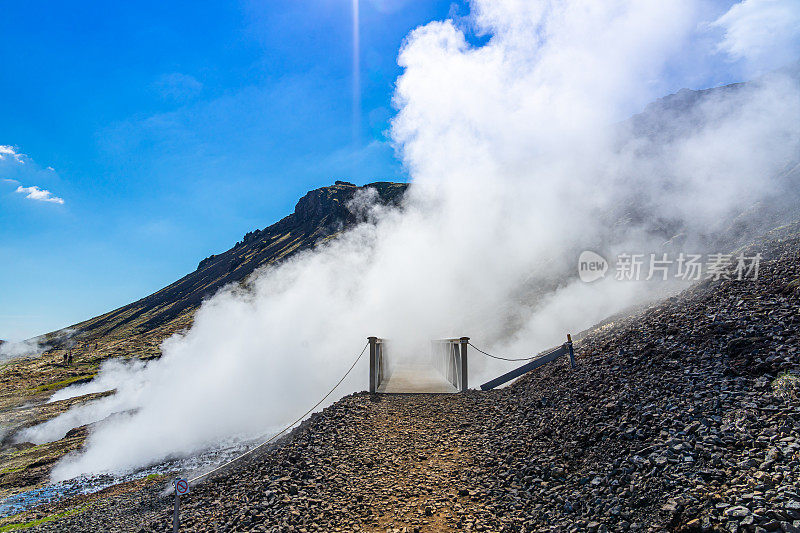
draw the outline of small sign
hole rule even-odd
[[[189,491],[189,485],[186,479],[179,478],[175,480],[175,491],[178,496],[186,495]]]

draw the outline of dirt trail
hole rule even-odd
[[[452,409],[452,398],[429,396],[418,398],[406,397],[388,397],[382,402],[383,412],[380,416],[381,447],[393,455],[387,473],[392,483],[387,494],[381,494],[381,506],[383,510],[378,516],[378,525],[370,530],[383,531],[389,529],[439,531],[453,530],[460,523],[460,515],[470,502],[459,501],[459,472],[470,465],[471,455],[466,453],[462,443],[450,433],[442,434],[441,427],[459,427],[458,409]]]
[[[199,487],[191,498],[199,503],[188,505],[185,531],[202,530],[205,523],[221,529],[242,528],[290,530],[364,531],[444,531],[471,529],[484,509],[470,498],[476,493],[463,487],[462,476],[474,467],[472,449],[477,443],[467,431],[471,419],[483,410],[476,407],[489,397],[471,393],[467,395],[353,395],[313,418],[307,430],[294,436],[291,443],[265,457],[265,461]],[[208,499],[221,493],[225,495],[225,500]]]
[[[346,398],[308,420],[278,448],[194,488],[183,504],[181,531],[310,531],[417,532],[493,530],[500,526],[486,506],[483,494],[468,485],[469,473],[476,469],[475,451],[482,441],[469,431],[485,411],[492,395],[472,391],[466,394],[372,395],[361,393]],[[125,505],[103,505],[67,519],[41,526],[46,531],[130,531],[131,517],[126,510],[162,508],[159,512],[136,513],[143,531],[171,531],[171,499],[156,498],[160,503],[153,502],[153,491],[148,491],[137,504],[135,495],[126,495]]]

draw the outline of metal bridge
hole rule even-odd
[[[469,337],[433,340],[430,345],[430,356],[428,362],[417,361],[413,362],[393,361],[391,365],[388,356],[390,343],[385,339],[374,337],[368,337],[370,354],[369,392],[374,393],[453,393],[466,391],[469,387],[468,382],[468,368],[467,347],[471,345]],[[545,364],[553,361],[564,355],[569,355],[571,367],[575,366],[574,354],[571,337],[567,334],[567,342],[537,357],[517,359],[510,359],[494,356],[474,347],[478,352],[489,357],[510,361],[528,361],[524,365],[481,385],[481,390],[490,390]]]
[[[429,361],[388,361],[389,342],[385,339],[368,336],[370,353],[370,367],[369,392],[376,393],[456,393],[468,389],[467,348],[470,338],[432,340]]]

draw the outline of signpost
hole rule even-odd
[[[188,493],[189,491],[189,485],[187,480],[182,478],[176,478],[174,481],[175,501],[174,505],[173,522],[173,533],[178,533],[179,529],[179,519],[180,497]]]

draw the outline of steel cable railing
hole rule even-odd
[[[248,456],[270,443],[296,425],[300,422],[326,400],[341,384],[352,371],[365,352],[370,343],[367,343],[362,350],[351,366],[338,382],[334,385],[332,389],[315,404],[292,423],[257,446],[229,461],[203,474],[190,479],[188,483],[193,484],[213,474],[222,470]]]

